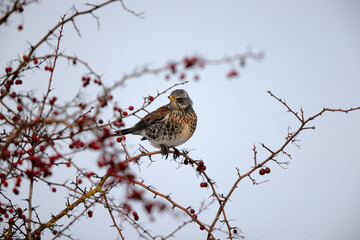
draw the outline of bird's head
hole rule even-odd
[[[177,89],[172,92],[168,98],[170,99],[170,107],[174,109],[186,109],[192,106],[192,101],[186,91],[182,89]]]

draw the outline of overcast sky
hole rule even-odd
[[[254,143],[258,146],[259,159],[265,159],[268,153],[260,147],[259,143],[264,143],[274,151],[283,144],[289,125],[293,131],[300,125],[282,105],[267,94],[268,89],[285,100],[297,112],[302,106],[307,117],[317,113],[324,107],[335,108],[360,107],[360,2],[356,0],[250,1],[125,1],[126,6],[136,12],[143,12],[144,19],[138,18],[123,10],[120,4],[114,4],[96,12],[100,22],[99,30],[95,19],[90,16],[81,17],[75,22],[83,37],[79,37],[71,24],[65,26],[61,49],[64,53],[84,59],[99,73],[103,74],[103,82],[109,85],[123,75],[143,66],[154,67],[195,54],[211,59],[225,57],[251,49],[255,52],[262,51],[266,54],[262,61],[249,61],[239,77],[232,80],[226,79],[226,73],[237,65],[212,66],[197,72],[187,72],[190,82],[183,86],[192,98],[198,118],[198,127],[193,137],[179,148],[194,149],[189,156],[205,161],[208,175],[217,182],[218,192],[226,194],[237,177],[236,166],[243,172],[247,172],[253,164],[252,148]],[[315,240],[360,239],[360,111],[347,114],[328,112],[313,122],[316,130],[308,130],[300,135],[300,149],[292,145],[286,150],[293,155],[287,170],[269,162],[271,173],[265,176],[252,175],[257,181],[270,180],[262,184],[254,186],[248,178],[240,183],[227,207],[227,214],[232,226],[240,227],[246,239],[253,240]],[[10,60],[23,55],[28,46],[27,40],[34,45],[71,7],[74,1],[43,1],[25,9],[22,15],[11,18],[10,25],[0,27],[0,69],[4,69]],[[161,192],[171,195],[173,199],[185,206],[199,207],[202,200],[208,201],[211,191],[198,187],[201,181],[190,168],[183,167],[179,169],[176,163],[159,157],[148,168],[146,159],[137,175]],[[177,77],[165,82],[163,74],[130,80],[114,96],[122,106],[141,107],[143,96],[154,95],[178,82]],[[79,239],[116,239],[116,230],[106,228],[112,224],[107,214],[99,207],[94,210],[94,218],[82,220],[76,224],[71,233]],[[80,78],[85,69],[74,69],[64,60],[54,75],[54,91],[62,102],[73,97],[81,83]],[[176,224],[189,219],[162,216],[148,226],[155,233],[166,235],[176,228]],[[191,224],[179,232],[176,239],[205,239],[206,235],[196,224]],[[39,196],[38,201],[52,213],[56,213],[66,204],[59,192],[58,198],[50,203]],[[46,85],[47,77],[38,76],[23,84],[25,88],[36,86],[39,96]],[[216,204],[198,217],[201,221],[211,223],[216,213]],[[133,153],[137,150],[140,136],[128,136],[127,143]],[[147,110],[153,110],[167,103],[168,99],[164,94]],[[85,165],[95,169],[96,160],[89,156]],[[136,233],[125,230],[126,239],[136,239]],[[191,76],[196,73],[200,73],[200,81],[193,82]],[[25,27],[20,33],[16,28],[21,22]],[[125,122],[129,126],[138,120],[134,118]],[[79,10],[86,8],[79,3],[75,3]],[[147,143],[142,143],[147,149],[154,149]],[[34,189],[40,196],[41,189]]]

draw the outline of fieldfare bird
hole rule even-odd
[[[140,140],[148,140],[154,147],[161,148],[164,155],[168,156],[168,149],[173,148],[175,152],[174,158],[178,157],[180,153],[175,147],[185,143],[193,134],[197,125],[197,116],[192,107],[192,101],[186,91],[182,89],[178,89],[173,91],[168,98],[170,99],[170,103],[161,107],[154,111],[148,114],[132,127],[130,128],[117,131],[117,134],[124,135],[129,134],[140,135],[144,137]]]

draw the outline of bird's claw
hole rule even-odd
[[[168,149],[169,148],[163,145],[161,145],[161,155],[165,156],[165,159],[167,159],[169,154]]]
[[[174,151],[173,158],[175,159],[179,157],[180,156],[180,152],[177,148],[173,147]]]

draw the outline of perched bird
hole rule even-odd
[[[130,128],[117,131],[117,134],[124,135],[129,134],[140,135],[144,137],[140,140],[148,140],[154,147],[161,148],[164,155],[168,156],[168,149],[173,148],[175,152],[174,158],[176,158],[180,153],[175,147],[185,143],[193,134],[197,125],[197,116],[192,107],[192,101],[186,91],[182,89],[178,89],[173,91],[168,98],[170,99],[170,103],[161,107],[154,111],[148,114],[132,127]]]

